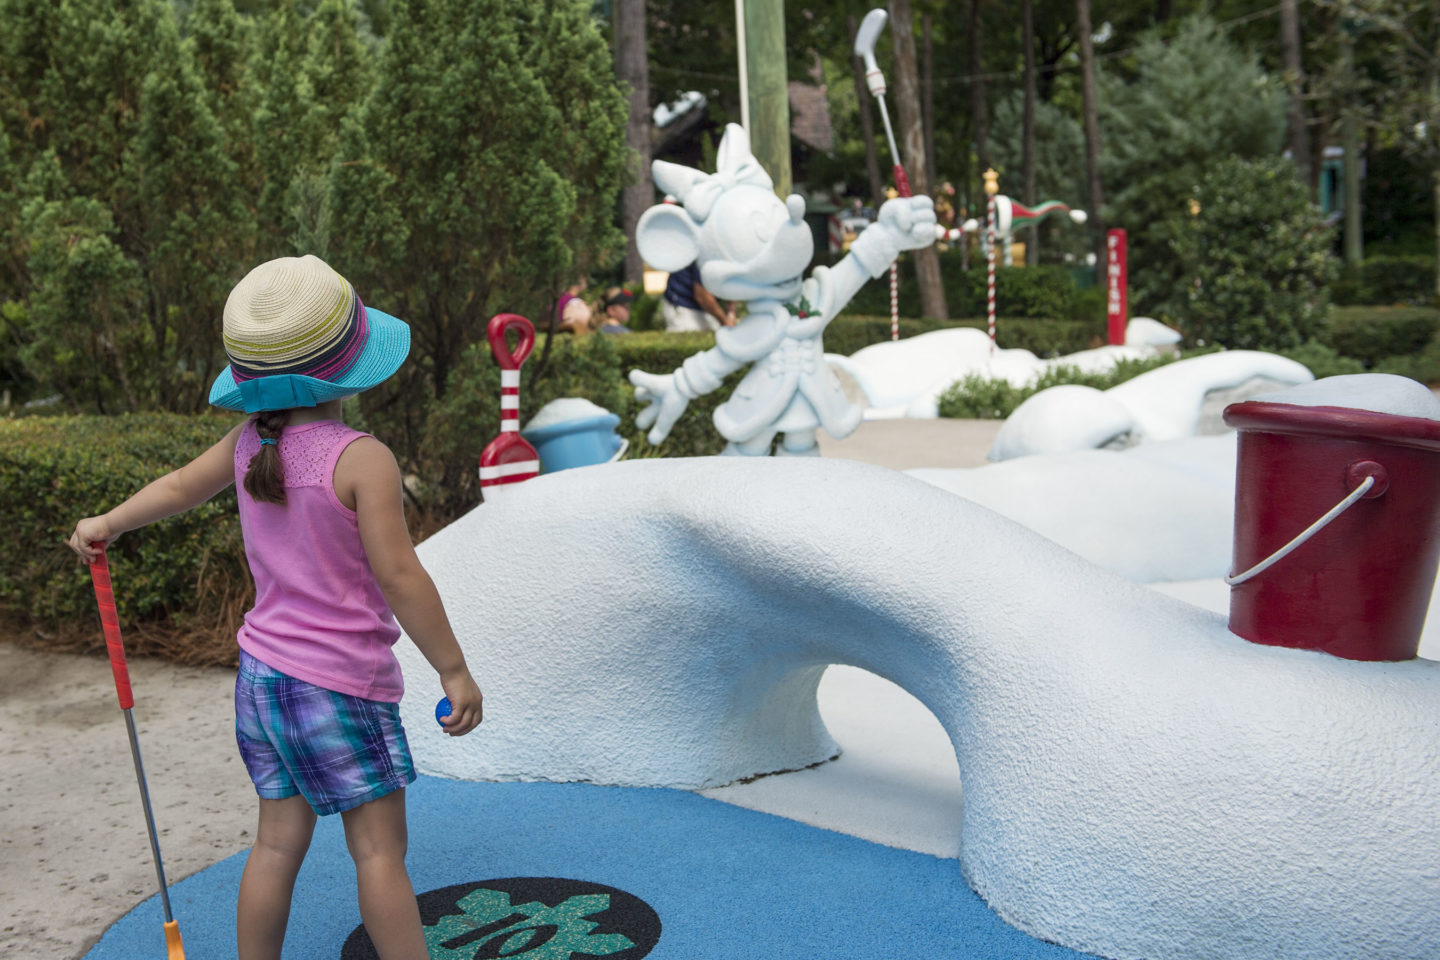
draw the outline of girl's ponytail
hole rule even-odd
[[[283,465],[278,449],[278,441],[284,426],[288,423],[290,413],[287,409],[262,411],[256,415],[255,422],[261,442],[259,450],[251,460],[243,481],[244,488],[254,500],[281,504],[286,503]]]

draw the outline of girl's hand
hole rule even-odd
[[[100,553],[97,545],[106,545],[114,541],[119,534],[112,530],[105,516],[85,518],[79,521],[66,544],[86,563],[92,563]]]
[[[440,720],[449,736],[464,736],[481,723],[483,718],[483,695],[473,678],[466,669],[451,674],[442,674],[440,678],[442,687],[451,704],[451,713]]]

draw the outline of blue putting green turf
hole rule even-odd
[[[856,958],[1016,960],[1071,960],[1090,956],[1028,937],[1001,921],[963,882],[957,862],[884,846],[680,791],[536,783],[474,783],[422,777],[408,792],[411,841],[408,861],[434,958],[516,957],[525,960],[613,957],[617,960],[852,960]],[[373,954],[359,935],[347,946],[359,923],[352,870],[338,816],[322,819],[298,881],[285,950],[287,960],[359,960]],[[234,958],[233,903],[246,856],[242,852],[171,886],[172,907],[191,958]],[[166,955],[158,895],[142,903],[108,930],[84,960],[142,960]],[[646,951],[658,921],[658,941]]]

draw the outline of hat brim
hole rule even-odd
[[[212,405],[248,413],[313,406],[361,392],[382,382],[392,376],[408,356],[410,345],[410,329],[406,323],[388,314],[367,306],[366,315],[368,330],[365,345],[356,361],[345,373],[331,381],[300,375],[276,375],[254,378],[236,384],[229,364],[218,375],[210,390],[209,401]]]

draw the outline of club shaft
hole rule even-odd
[[[901,160],[899,156],[891,122],[885,100],[882,96],[876,98],[882,118],[893,163],[897,167],[901,166]]]
[[[165,922],[171,923],[173,918],[153,814],[132,710],[127,708],[123,712],[125,717],[131,750],[157,876]]]

